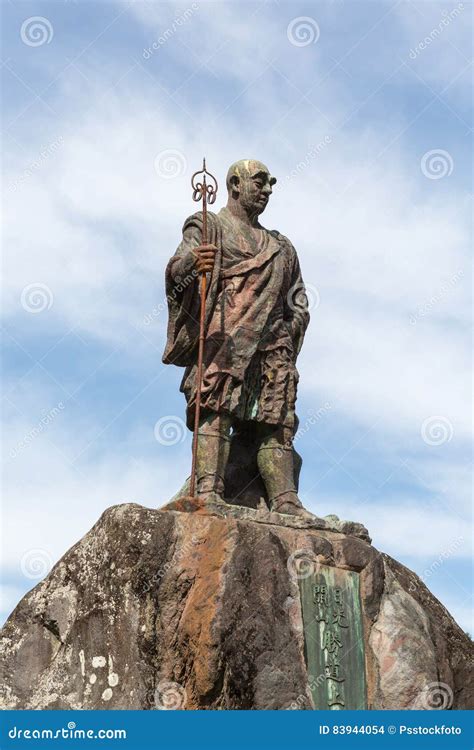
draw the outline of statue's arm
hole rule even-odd
[[[172,280],[177,281],[193,276],[195,277],[202,272],[207,273],[212,271],[214,267],[215,257],[218,248],[212,244],[202,244],[202,223],[201,214],[196,214],[186,220],[183,229],[183,238],[175,254],[170,260],[168,266],[168,273]]]
[[[298,356],[302,346],[305,333],[310,319],[304,283],[297,254],[290,242],[290,268],[291,268],[288,292],[285,301],[285,318],[288,323],[293,342],[295,352]]]
[[[175,281],[180,281],[195,271],[196,267],[197,256],[195,250],[200,245],[200,231],[197,226],[191,225],[183,229],[183,238],[175,253],[169,261],[168,268],[171,278]]]

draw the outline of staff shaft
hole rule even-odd
[[[192,452],[192,463],[190,485],[190,496],[195,497],[197,459],[198,444],[202,386],[202,375],[205,332],[205,312],[207,285],[206,273],[202,271],[200,281],[200,313],[199,330],[198,357],[196,377],[196,395],[194,421],[193,441]],[[203,183],[202,212],[202,237],[201,244],[204,245],[208,243],[207,228],[207,193],[206,178],[204,174]]]

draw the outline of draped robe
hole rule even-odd
[[[201,404],[204,411],[229,413],[239,422],[254,421],[294,428],[297,380],[296,359],[302,344],[309,317],[305,303],[304,287],[296,251],[288,239],[276,231],[270,231],[260,227],[255,242],[247,242],[248,228],[225,207],[218,214],[208,213],[208,241],[218,247],[212,274],[208,274],[205,321],[205,340]],[[183,227],[183,239],[166,269],[166,288],[169,312],[167,343],[162,361],[186,367],[181,388],[187,398],[187,425],[192,429],[196,389],[196,377],[199,325],[199,279],[188,252],[202,241],[202,215],[200,211],[188,218]]]

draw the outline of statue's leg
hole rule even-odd
[[[262,424],[259,428],[259,445],[257,455],[258,468],[265,485],[271,510],[280,513],[295,515],[309,519],[315,518],[313,514],[304,509],[297,493],[295,482],[294,454],[292,444],[292,430],[280,426],[276,427]]]
[[[204,496],[215,502],[223,502],[225,469],[228,460],[230,445],[231,416],[208,411],[201,419],[198,434],[198,443],[196,469],[197,485],[197,496]]]

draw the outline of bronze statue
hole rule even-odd
[[[264,500],[272,511],[313,519],[313,515],[304,509],[297,495],[298,477],[301,461],[292,444],[297,425],[295,410],[298,377],[296,362],[309,320],[306,297],[297,254],[289,240],[277,231],[264,228],[258,221],[267,204],[276,180],[265,165],[256,160],[240,160],[231,166],[227,175],[228,203],[217,215],[206,211],[204,231],[207,241],[203,243],[203,212],[195,213],[184,222],[182,242],[166,268],[166,288],[169,311],[167,341],[163,362],[186,367],[181,385],[187,401],[187,425],[193,429],[195,415],[200,306],[199,277],[205,274],[207,281],[203,319],[205,333],[196,460],[197,495],[212,502],[251,505]]]

